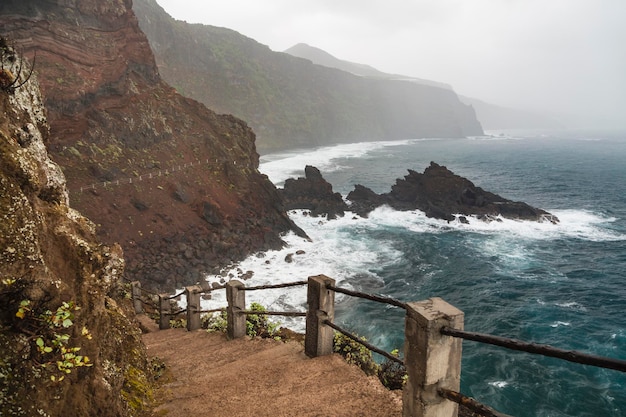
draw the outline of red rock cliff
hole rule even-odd
[[[36,68],[49,118],[50,138],[47,144],[52,158],[61,165],[67,178],[72,205],[98,224],[100,237],[107,243],[120,242],[127,258],[127,276],[155,287],[166,289],[197,281],[202,274],[230,260],[239,259],[256,250],[280,246],[279,233],[295,228],[284,212],[275,188],[258,170],[258,155],[255,149],[255,135],[245,123],[231,116],[217,114],[195,101],[181,96],[160,79],[153,55],[132,11],[130,0],[3,0],[0,6],[0,31],[14,42],[26,57],[31,58],[36,54]]]

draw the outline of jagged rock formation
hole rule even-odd
[[[343,216],[348,208],[340,193],[333,192],[332,185],[323,178],[319,170],[315,167],[307,165],[305,168],[305,178],[301,177],[297,179],[290,178],[285,181],[284,188],[279,191],[283,199],[286,210],[297,209],[309,209],[312,216],[326,216],[329,220],[334,219],[338,216]]]
[[[498,216],[511,219],[558,222],[557,217],[541,209],[535,208],[525,203],[511,201],[476,186],[470,181],[453,173],[444,166],[431,162],[430,166],[421,174],[409,169],[409,174],[402,179],[397,179],[390,193],[379,195],[361,185],[357,185],[353,191],[348,194],[347,199],[352,202],[350,209],[360,215],[365,216],[378,206],[386,204],[398,210],[421,210],[429,217],[437,218],[450,221],[455,220],[458,215],[460,221],[468,221],[463,215],[472,215],[487,221],[496,220]]]
[[[7,33],[28,58],[37,53],[37,72],[49,117],[50,133],[47,144],[52,157],[64,170],[73,205],[97,224],[100,237],[107,243],[118,242],[123,246],[127,262],[126,274],[153,288],[169,289],[198,281],[206,272],[256,251],[281,246],[280,234],[294,227],[282,208],[276,189],[258,170],[258,155],[255,149],[255,135],[247,125],[234,117],[217,115],[196,101],[183,97],[161,80],[147,40],[141,31],[131,8],[131,0],[3,0],[0,4],[0,33]]]
[[[221,112],[231,113],[246,120],[258,135],[258,149],[263,152],[288,148],[309,147],[334,143],[370,140],[387,140],[426,137],[460,137],[483,134],[472,108],[461,103],[453,90],[406,81],[365,78],[335,69],[313,64],[307,60],[272,51],[267,47],[232,30],[174,20],[153,0],[135,0],[134,5],[140,24],[150,41],[162,76],[182,93],[190,96]]]
[[[22,86],[14,90],[0,85],[0,209],[0,416],[136,416],[141,410],[145,395],[150,388],[147,360],[138,329],[131,321],[120,280],[125,266],[119,245],[104,246],[95,237],[95,225],[69,206],[65,179],[60,167],[48,158],[45,145],[50,139],[43,101],[34,75]],[[3,74],[10,78],[18,75],[14,69],[22,65],[20,55],[2,39],[0,43],[0,56]],[[27,72],[22,71],[19,81],[24,82]]]

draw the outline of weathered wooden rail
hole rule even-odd
[[[457,417],[459,405],[476,414],[489,417],[510,417],[459,393],[460,383],[462,339],[495,345],[514,350],[554,357],[573,362],[626,372],[626,361],[602,357],[495,336],[464,331],[464,313],[437,297],[423,301],[406,303],[389,297],[367,294],[336,287],[334,279],[321,275],[310,277],[305,281],[282,284],[248,287],[238,280],[232,280],[224,285],[211,288],[192,286],[175,295],[156,294],[142,289],[138,281],[131,284],[135,311],[138,315],[143,312],[142,292],[158,297],[159,329],[170,328],[170,317],[185,313],[188,331],[201,329],[201,314],[223,311],[227,311],[227,335],[231,340],[246,335],[246,315],[253,314],[307,317],[304,347],[307,356],[316,357],[333,353],[334,332],[338,331],[369,349],[405,366],[408,379],[403,391],[403,417]],[[404,360],[375,347],[347,331],[334,323],[335,292],[391,305],[406,310]],[[307,285],[307,311],[246,311],[245,291],[293,287]],[[201,310],[201,295],[222,289],[226,291],[227,307],[219,309]],[[185,295],[188,308],[171,313],[171,300]]]

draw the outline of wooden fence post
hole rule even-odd
[[[306,355],[310,357],[314,357],[332,354],[333,350],[333,344],[334,332],[332,328],[323,324],[324,319],[333,322],[334,318],[334,304],[335,292],[326,288],[328,284],[335,286],[335,280],[324,275],[317,275],[308,278],[307,302],[308,306],[306,317],[305,350]]]
[[[441,327],[446,326],[456,329],[463,329],[464,314],[455,307],[447,303],[440,298],[436,297],[424,301],[408,303],[405,327],[405,363],[408,375],[408,380],[403,393],[403,417],[457,417],[459,405],[440,396],[437,391],[440,387],[459,392],[460,381],[462,340],[454,337],[442,335],[440,331]]]
[[[226,295],[228,304],[227,309],[227,335],[229,339],[235,339],[245,336],[246,332],[246,315],[240,312],[245,310],[245,287],[243,283],[237,280],[231,280],[226,283]]]
[[[142,295],[141,292],[141,283],[138,281],[132,281],[131,284],[132,295],[133,303],[135,314],[139,314],[143,313],[143,308],[141,300]]]
[[[159,294],[159,314],[160,318],[159,323],[159,329],[161,330],[170,329],[170,313],[171,313],[170,309],[169,294]]]
[[[190,331],[196,330],[201,328],[201,319],[200,314],[201,308],[200,301],[202,288],[199,286],[191,286],[185,288],[185,293],[187,301],[187,330]]]

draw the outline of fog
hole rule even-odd
[[[571,127],[626,127],[626,1],[620,0],[372,0],[365,1],[347,0],[274,0],[263,2],[252,0],[209,1],[205,0],[156,0],[166,11],[177,19],[233,29],[277,51],[282,51],[300,42],[322,49],[341,59],[370,65],[382,71],[439,81],[452,85],[457,93],[499,105],[541,112],[556,118]]]

